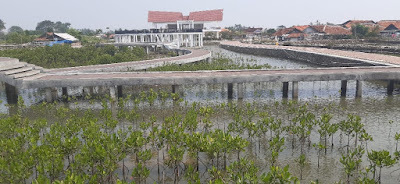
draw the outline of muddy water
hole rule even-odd
[[[376,81],[365,82],[363,86],[363,97],[355,100],[355,82],[349,80],[347,98],[340,98],[340,81],[327,81],[323,82],[299,82],[299,104],[308,103],[311,111],[318,116],[322,114],[323,107],[332,106],[330,112],[333,116],[332,122],[337,123],[346,118],[348,113],[360,115],[367,131],[375,141],[368,143],[368,150],[378,150],[385,149],[394,152],[396,143],[394,139],[394,134],[400,131],[400,104],[399,88],[395,89],[394,96],[390,97],[386,95],[386,82]],[[344,171],[340,161],[341,154],[345,152],[346,136],[335,133],[334,138],[334,148],[329,147],[326,155],[322,153],[320,159],[321,168],[317,168],[317,151],[312,147],[306,147],[307,163],[304,169],[302,183],[309,183],[309,181],[318,179],[321,183],[331,183],[346,179]],[[240,104],[253,103],[259,107],[270,107],[268,111],[275,117],[283,120],[284,125],[289,124],[286,106],[282,105],[274,108],[275,102],[282,102],[282,83],[265,82],[261,83],[250,83],[244,84],[245,93],[243,101],[231,100]],[[214,85],[185,85],[180,87],[180,92],[183,96],[183,100],[189,104],[193,102],[199,102],[203,105],[213,105],[230,102],[227,98],[227,84],[216,84]],[[221,54],[229,57],[240,58],[237,62],[250,62],[260,64],[269,64],[276,68],[309,68],[314,66],[287,60],[283,60],[235,53],[212,46],[206,48],[211,50],[214,55]],[[300,177],[300,167],[296,160],[300,154],[299,144],[292,150],[291,136],[285,134],[285,150],[279,155],[278,166],[290,165],[290,170],[295,176]],[[266,138],[261,138],[260,145],[254,139],[246,152],[241,155],[254,159],[256,165],[260,167],[262,172],[268,171],[269,164],[268,154],[263,147],[268,144]],[[143,115],[157,114],[160,122],[162,118],[160,112],[171,114],[167,109],[172,109],[174,103],[170,99],[164,107],[160,101],[156,101],[155,106],[151,107],[143,103],[140,107]],[[28,106],[41,102],[44,98],[44,89],[30,89],[19,91]],[[400,170],[398,171],[400,165],[396,163],[394,167],[382,170],[382,183],[399,183]],[[141,91],[150,89],[170,91],[171,86],[145,86],[137,87],[123,86],[124,96],[129,94],[136,98]],[[73,109],[101,109],[100,102],[90,103],[86,100],[77,100],[66,105]],[[213,115],[214,128],[223,128],[233,121],[228,112]],[[147,182],[152,183],[156,181],[158,177],[156,159],[155,156],[149,163],[151,170],[151,175]],[[4,85],[1,85],[0,98],[3,102],[0,108],[1,112],[7,113],[8,109],[5,104],[6,98],[4,91]],[[81,97],[84,93],[82,88],[72,88],[68,93]],[[319,134],[315,129],[311,135],[311,143],[319,143]],[[205,167],[200,167],[200,174],[203,182],[209,179]],[[165,169],[165,181],[171,181],[174,172],[170,169]],[[96,88],[97,95],[103,95],[107,93],[107,89]],[[128,157],[125,162],[129,168],[135,167]],[[367,166],[368,162],[364,155],[362,166]],[[230,160],[235,160],[235,155],[229,155]],[[203,154],[201,160],[207,160],[207,156]],[[234,84],[234,100],[236,97],[236,88]],[[132,107],[133,102],[129,102]],[[289,99],[291,98],[289,90]],[[393,123],[389,123],[392,119]]]
[[[392,154],[395,150],[396,142],[394,139],[395,132],[400,132],[400,115],[399,96],[392,97],[367,97],[359,99],[349,98],[345,99],[335,98],[319,98],[299,99],[297,103],[302,104],[308,103],[309,111],[313,113],[318,117],[327,112],[333,115],[332,123],[337,123],[346,119],[347,114],[355,114],[360,116],[367,132],[373,137],[374,141],[368,143],[368,150],[388,150]],[[318,152],[314,147],[309,147],[306,141],[305,154],[307,158],[307,163],[303,170],[303,178],[302,183],[308,183],[312,180],[318,180],[323,183],[333,183],[340,180],[345,181],[346,177],[340,159],[342,154],[346,153],[347,137],[339,131],[334,135],[334,146],[331,148],[331,138],[327,140],[328,149],[326,156],[322,150],[320,157],[320,168],[317,167]],[[247,103],[251,103],[260,112],[267,112],[277,119],[281,119],[284,126],[289,125],[290,119],[294,117],[287,114],[288,109],[287,106],[281,104],[276,106],[276,102],[283,102],[279,99],[269,99],[260,101],[255,99],[238,101],[234,100],[230,101],[226,100],[214,100],[207,98],[207,100],[200,100],[201,106],[213,106],[216,112],[211,119],[214,129],[218,129],[227,130],[228,124],[234,122],[233,117],[228,111],[219,111],[215,106],[221,103],[233,102],[244,108]],[[241,154],[241,157],[246,157],[255,161],[255,165],[259,167],[261,172],[268,172],[270,164],[270,154],[268,146],[269,133],[264,137],[249,139],[246,133],[242,137],[246,138],[250,143],[245,152]],[[285,148],[280,154],[276,165],[282,166],[289,165],[291,173],[300,178],[300,167],[297,161],[300,154],[300,145],[297,137],[295,140],[295,148],[292,150],[292,136],[287,133],[281,133],[285,140]],[[168,99],[165,105],[161,105],[161,101],[156,101],[155,106],[150,107],[147,102],[140,105],[140,112],[142,116],[149,117],[152,115],[157,115],[158,122],[161,123],[163,117],[170,115],[176,112],[185,116],[185,108],[181,111],[179,107],[185,107],[185,101],[179,106],[174,106],[172,100]],[[382,174],[382,179],[383,183],[398,183],[400,174],[399,170],[400,164],[398,164],[388,169],[383,169]],[[211,178],[207,172],[211,164],[209,157],[203,153],[199,155],[201,160],[200,169],[200,176],[203,176],[202,181],[205,182]],[[157,152],[153,152],[153,159],[146,164],[151,169],[151,176],[147,182],[150,183],[157,182],[158,175],[157,168]],[[98,101],[91,105],[88,101],[81,101],[78,103],[72,103],[68,104],[71,109],[94,109],[102,107]],[[164,171],[164,180],[172,183],[174,174],[172,169],[161,164],[162,171]],[[316,126],[311,133],[311,144],[320,142],[318,130]],[[126,167],[131,168],[135,166],[132,158],[128,157],[125,161]],[[236,160],[236,153],[228,154],[228,164]],[[366,168],[369,164],[365,154],[360,168]],[[162,152],[167,159],[166,150],[160,151],[159,159],[163,161]],[[183,163],[193,163],[186,156]],[[260,118],[256,115],[253,121],[257,122]],[[132,125],[130,122],[123,125],[128,126]],[[349,141],[354,144],[354,137]],[[327,111],[323,109],[330,107]],[[183,178],[181,183],[185,183]],[[131,102],[130,107],[134,106]],[[117,173],[121,174],[120,169]]]

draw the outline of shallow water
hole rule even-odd
[[[381,81],[368,81],[363,84],[363,98],[355,98],[355,81],[348,81],[347,98],[340,98],[340,81],[320,81],[316,82],[299,82],[299,96],[298,103],[308,103],[311,111],[318,116],[322,114],[322,108],[332,104],[333,108],[329,112],[333,114],[332,122],[337,123],[345,119],[348,113],[360,115],[367,131],[375,141],[368,143],[368,150],[378,150],[385,149],[394,152],[396,143],[394,139],[394,134],[400,131],[399,123],[400,119],[400,90],[396,88],[393,96],[388,97],[386,93],[386,83]],[[268,82],[244,84],[244,100],[236,101],[236,85],[234,85],[234,100],[227,100],[227,84],[199,85],[186,85],[180,86],[179,90],[182,95],[183,100],[189,104],[195,102],[210,106],[222,103],[232,102],[244,104],[249,103],[255,103],[260,107],[267,106],[273,109],[268,111],[275,117],[283,120],[284,124],[289,124],[286,106],[282,105],[274,109],[275,102],[282,102],[282,83]],[[317,149],[306,147],[307,164],[304,169],[302,183],[309,183],[309,181],[318,179],[322,183],[332,183],[346,178],[341,164],[339,160],[345,150],[346,136],[335,133],[334,138],[335,145],[332,150],[329,145],[327,154],[321,154],[321,167],[317,169]],[[240,62],[250,62],[260,64],[269,64],[276,68],[308,68],[313,66],[292,61],[234,53],[215,46],[205,47],[212,51],[214,55],[218,53],[229,57],[240,58]],[[291,136],[285,134],[286,139],[285,144],[286,149],[279,155],[278,165],[283,166],[287,164],[290,165],[290,170],[295,176],[299,177],[300,168],[296,160],[300,154],[298,143],[295,149],[291,148]],[[255,164],[263,168],[263,172],[268,171],[268,157],[263,149],[259,150],[257,141],[254,141],[243,156],[247,156],[255,160]],[[150,107],[146,104],[140,105],[142,115],[151,114],[158,115],[157,119],[161,121],[161,112],[168,114],[168,109],[173,109],[173,104],[170,99],[165,106],[161,105],[161,101],[157,100],[154,107]],[[45,94],[43,89],[31,89],[19,91],[27,106],[41,102]],[[171,86],[143,86],[137,87],[123,86],[124,95],[139,96],[140,92],[150,89],[170,91]],[[399,183],[400,171],[396,171],[400,165],[396,163],[394,167],[382,170],[382,183]],[[76,100],[65,105],[72,109],[101,109],[100,102],[91,103],[87,100]],[[222,128],[234,120],[227,112],[213,116],[214,128]],[[157,174],[156,161],[154,157],[149,163],[151,167],[151,177],[146,181],[151,183],[157,180]],[[77,96],[84,95],[83,88],[71,88],[68,93]],[[311,135],[311,143],[319,142],[318,132],[314,130]],[[95,93],[100,96],[108,93],[107,89],[95,88]],[[3,84],[0,89],[0,100],[7,101]],[[3,102],[0,107],[0,112],[8,113],[8,108]],[[170,181],[174,171],[166,169],[166,177]],[[205,174],[206,168],[202,166],[200,176],[204,176],[204,181],[209,177]],[[126,163],[130,168],[134,166],[128,157]],[[367,166],[368,162],[364,156],[362,166]],[[266,143],[266,139],[261,139],[261,149]],[[229,155],[230,160],[235,160],[235,155]],[[129,101],[128,105],[133,106],[133,102]],[[207,156],[203,155],[202,159],[206,160]],[[289,89],[289,100],[292,93]],[[58,89],[59,96],[62,89]],[[392,119],[395,123],[389,123]]]

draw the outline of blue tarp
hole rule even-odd
[[[72,41],[68,40],[64,40],[60,41],[54,41],[47,44],[48,46],[52,46],[56,44],[62,44],[69,43],[67,44],[74,43]]]

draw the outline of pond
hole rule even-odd
[[[143,163],[149,170],[149,177],[141,182],[149,183],[160,182],[172,183],[176,180],[183,184],[188,181],[186,177],[189,166],[198,166],[201,184],[215,179],[216,175],[210,171],[213,166],[222,172],[221,177],[228,181],[233,172],[241,172],[232,167],[238,156],[234,149],[228,153],[222,151],[216,155],[213,151],[202,149],[199,153],[199,161],[189,155],[189,138],[194,136],[186,123],[190,120],[183,120],[194,116],[198,124],[193,131],[200,133],[215,133],[211,137],[217,140],[217,129],[248,142],[238,157],[253,161],[259,175],[269,172],[271,164],[271,141],[278,136],[285,139],[274,165],[281,167],[288,165],[292,175],[301,178],[301,184],[317,180],[322,183],[333,183],[340,180],[344,182],[348,179],[341,161],[342,155],[347,153],[347,148],[356,149],[355,144],[362,145],[366,151],[377,150],[386,150],[393,154],[396,150],[395,133],[400,132],[399,121],[400,99],[398,90],[391,96],[386,96],[386,83],[381,81],[364,82],[362,98],[355,98],[355,81],[349,81],[346,99],[340,97],[340,81],[299,82],[299,99],[294,101],[282,99],[282,84],[273,82],[251,83],[244,84],[245,94],[243,100],[236,100],[236,93],[232,100],[227,99],[227,84],[203,85],[184,85],[179,87],[180,96],[178,101],[173,100],[174,96],[170,94],[171,86],[123,86],[124,96],[128,97],[122,109],[118,110],[115,103],[107,101],[101,102],[109,91],[100,87],[93,88],[94,94],[87,96],[82,88],[69,89],[77,98],[67,103],[61,102],[57,104],[43,107],[36,105],[44,99],[44,91],[40,89],[32,89],[19,91],[27,106],[22,115],[32,121],[45,117],[50,123],[40,130],[44,132],[39,141],[44,141],[45,135],[50,133],[50,124],[60,122],[62,126],[73,120],[78,124],[87,128],[76,132],[83,145],[88,145],[89,138],[82,136],[87,129],[93,128],[106,136],[117,135],[118,130],[125,130],[129,136],[135,131],[141,131],[149,140],[155,127],[160,130],[167,130],[171,128],[171,135],[164,132],[166,142],[162,146],[155,148],[150,141],[141,146],[141,150],[151,149],[151,158]],[[348,136],[341,129],[327,139],[327,152],[319,151],[311,145],[320,143],[324,144],[325,139],[321,139],[319,130],[321,125],[313,124],[308,135],[302,140],[292,124],[300,127],[300,123],[293,120],[296,116],[301,116],[300,108],[316,117],[312,121],[318,120],[324,113],[333,116],[329,123],[338,125],[343,121],[348,121],[348,114],[358,115],[361,119],[362,129],[372,137],[374,141],[362,141],[350,136],[350,145],[348,145]],[[235,58],[240,58],[239,62],[256,62],[260,64],[268,64],[276,68],[309,68],[314,66],[292,61],[234,53],[215,46],[205,47],[213,52]],[[112,172],[120,179],[126,174],[128,182],[132,180],[131,173],[138,165],[137,152],[133,151],[116,161],[117,166]],[[393,167],[383,168],[381,182],[386,183],[398,183],[400,174],[399,166],[397,162]],[[359,159],[363,160],[356,170],[361,171],[370,164],[366,153]],[[171,154],[177,154],[180,148],[185,150],[181,161],[171,162]],[[263,132],[260,128],[268,117],[274,119]],[[108,118],[117,120],[114,128],[106,123]],[[0,95],[0,100],[7,102],[3,85]],[[10,109],[3,102],[0,110],[6,114]],[[95,126],[79,120],[93,121],[101,127],[97,130]],[[128,118],[116,118],[123,115],[118,111],[136,116]],[[353,170],[352,182],[362,175]],[[299,159],[302,154],[306,155],[304,165],[299,164]],[[69,164],[64,159],[64,170],[70,169]],[[279,128],[273,128],[272,124],[280,122]],[[101,181],[112,181],[104,175]],[[82,155],[78,152],[69,156]],[[181,133],[179,127],[186,127]],[[205,143],[211,141],[203,137]],[[224,170],[225,164],[228,168],[232,165],[230,169]],[[91,115],[85,118],[85,112]],[[72,114],[79,114],[78,118]],[[64,174],[57,178],[62,179]],[[93,118],[99,118],[98,122]],[[110,110],[105,111],[104,107]],[[212,145],[217,147],[222,145]]]

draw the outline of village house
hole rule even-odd
[[[368,25],[366,26],[371,25],[376,25],[376,23],[374,21],[370,20],[349,20],[342,24],[343,27],[350,29],[353,27],[351,26],[358,25],[363,25],[365,26]]]
[[[340,25],[330,25],[332,24],[324,25],[303,25],[293,26],[289,28],[285,28],[282,26],[277,29],[277,32],[273,34],[274,38],[278,41],[293,41],[310,40],[333,39],[344,39],[349,38],[352,34],[352,27],[356,25],[360,25],[364,26],[368,28],[369,32],[374,32],[384,37],[400,38],[400,20],[382,20],[378,22],[375,22],[371,20],[350,20]]]
[[[348,28],[344,27],[341,25],[300,25],[298,26],[291,26],[293,27],[278,30],[273,36],[275,36],[278,41],[294,41],[309,40],[332,39],[341,39],[348,38],[352,35],[351,28]],[[348,27],[350,24],[349,22]]]
[[[35,39],[34,39],[33,43],[37,45],[41,45],[46,46],[44,45],[51,46],[52,46],[56,44],[72,44],[76,45],[79,41],[78,39],[71,35],[67,33],[58,33],[49,32],[45,33],[39,37]]]
[[[383,27],[382,31],[381,29],[380,32],[381,36],[386,37],[399,38],[400,36],[400,20],[382,20],[376,23],[381,27]]]
[[[256,38],[260,38],[263,30],[263,28],[256,28],[252,27],[254,28],[248,28],[244,30],[244,31],[246,35],[246,39],[251,39],[251,40]]]
[[[291,28],[286,28],[280,29],[276,32],[273,35],[277,41],[296,41],[303,40],[305,35],[304,34],[302,31],[294,27],[289,27]]]
[[[298,41],[306,39],[309,36],[303,31],[309,26],[307,25],[304,25],[300,26],[293,26],[289,28],[286,28],[280,29],[275,33],[272,35],[275,36],[278,41]]]
[[[338,25],[311,25],[313,26],[308,26],[303,32],[308,35],[308,38],[306,38],[312,40],[327,39],[340,39],[347,38],[352,34],[351,30]]]

